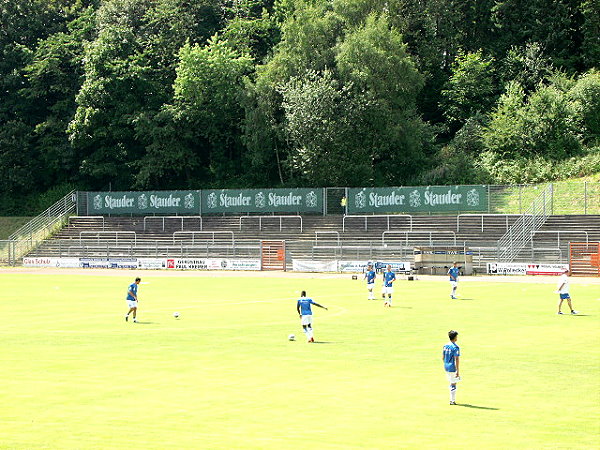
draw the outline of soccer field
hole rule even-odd
[[[2,405],[0,448],[254,448],[259,449],[356,448],[597,448],[600,436],[600,287],[571,278],[571,294],[580,316],[556,316],[556,284],[544,284],[535,279],[516,283],[475,281],[461,282],[458,301],[450,301],[447,281],[397,281],[393,309],[383,309],[381,300],[367,301],[363,282],[344,278],[251,277],[240,273],[230,277],[141,273],[139,323],[124,322],[125,293],[137,272],[83,273],[79,275],[0,273],[2,298],[0,305],[2,352],[0,399]],[[449,329],[458,329],[461,352],[461,373],[456,406],[448,405],[448,388],[441,358]],[[330,311],[314,307],[316,344],[306,344],[295,309],[297,297],[301,289]],[[292,332],[298,339],[292,343],[286,339]],[[179,321],[172,317],[174,310],[182,313]]]

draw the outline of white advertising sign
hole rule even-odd
[[[108,268],[129,269],[133,269],[138,268],[138,262],[137,258],[79,258],[80,262],[80,267],[85,268]]]
[[[569,268],[569,264],[555,264],[543,263],[539,264],[535,263],[487,263],[487,274],[514,275],[560,275],[564,270]]]
[[[66,258],[44,257],[25,257],[23,260],[23,266],[30,267],[49,267],[72,268],[76,268],[81,267],[80,264],[79,258]]]
[[[190,270],[261,270],[260,259],[239,259],[205,258],[166,258],[165,262],[165,266],[167,269]]]
[[[341,272],[358,273],[362,273],[366,271],[366,267],[371,262],[367,261],[349,261],[340,260],[338,263],[338,271]]]
[[[337,272],[338,264],[336,260],[324,261],[304,260],[292,259],[293,271],[306,272]]]
[[[526,264],[522,263],[487,263],[487,274],[514,275],[526,275]]]
[[[388,265],[390,265],[393,272],[411,272],[411,266],[410,262],[387,261],[383,262],[379,261],[375,263],[376,270],[385,271]]]
[[[138,258],[138,267],[141,269],[166,269],[166,258]]]
[[[569,268],[569,264],[546,264],[548,263],[540,264],[527,264],[527,268],[526,271],[527,275],[559,275],[563,273],[565,269]]]

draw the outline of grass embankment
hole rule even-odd
[[[600,214],[600,174],[582,178],[552,182],[553,188],[552,202],[549,204],[552,214],[558,215],[565,214]],[[532,203],[546,188],[551,183],[543,183],[538,185],[527,185],[508,187],[502,190],[493,190],[491,198],[491,212],[505,214],[517,214],[526,212]]]
[[[14,232],[22,226],[32,219],[32,217],[0,217],[0,240],[5,240]]]

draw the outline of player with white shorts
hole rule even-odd
[[[456,344],[458,333],[457,331],[451,330],[448,334],[450,340],[443,348],[443,357],[444,367],[449,384],[450,398],[450,405],[456,405],[456,392],[457,388],[456,384],[460,379],[459,371],[460,349],[458,345]]]
[[[138,299],[137,292],[138,286],[141,281],[141,278],[137,277],[133,283],[129,285],[127,293],[126,302],[129,310],[125,316],[125,321],[128,321],[129,314],[132,313],[134,323],[137,323],[137,318],[136,318],[138,303]]]
[[[297,302],[297,312],[301,320],[301,324],[304,332],[307,338],[307,342],[315,342],[314,339],[312,326],[313,320],[311,305],[314,305],[327,310],[328,308],[319,304],[315,302],[310,298],[306,298],[306,291],[301,291],[301,296]]]
[[[383,284],[382,295],[385,301],[384,303],[384,307],[391,307],[392,305],[393,284],[396,280],[395,273],[391,271],[391,265],[388,264],[386,267],[386,271],[383,276],[384,286]],[[386,295],[388,296],[386,300]]]
[[[452,290],[451,291],[450,298],[452,299],[456,299],[456,292],[458,285],[459,268],[457,262],[454,262],[452,267],[447,272],[450,278],[450,282]]]
[[[372,264],[368,264],[367,269],[367,270],[364,275],[364,279],[367,281],[368,299],[369,300],[373,300],[375,299],[374,294],[374,288],[375,284],[376,274],[373,268]]]
[[[557,286],[557,293],[559,294],[558,311],[557,315],[563,315],[561,308],[563,301],[566,299],[572,315],[578,314],[578,311],[573,309],[572,302],[569,291],[569,279],[568,277],[570,273],[570,269],[564,269]]]

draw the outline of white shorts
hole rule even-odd
[[[382,293],[385,294],[392,294],[393,292],[393,286],[387,287],[384,286],[382,290]]]
[[[458,382],[459,380],[460,382],[460,378],[456,376],[456,372],[446,372],[447,378],[449,383],[453,384]]]
[[[375,285],[374,283],[367,283],[367,289],[370,291],[372,291]]]
[[[301,320],[301,325],[305,326],[306,325],[312,325],[312,315],[302,315]]]
[[[126,300],[127,304],[130,309],[133,308],[137,308],[138,304],[137,301],[133,300]]]
[[[457,288],[458,284],[458,281],[450,281],[451,287],[453,288]]]

